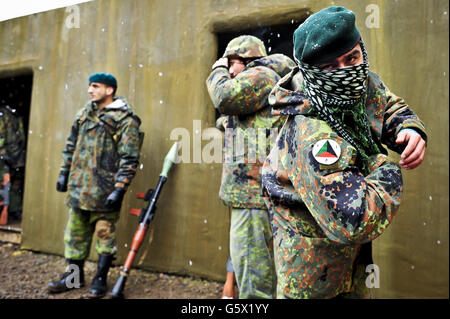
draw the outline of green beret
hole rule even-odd
[[[117,82],[116,78],[112,75],[108,73],[93,73],[89,78],[89,83],[96,82],[105,84],[115,88],[117,88]]]
[[[323,63],[340,56],[350,50],[357,45],[360,39],[360,33],[355,24],[355,16],[353,12],[343,7],[337,6],[331,6],[320,11],[312,15],[303,22],[296,30],[293,35],[294,47],[294,55],[297,60],[309,64],[316,64]]]

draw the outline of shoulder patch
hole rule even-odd
[[[331,139],[322,139],[314,144],[312,152],[315,160],[319,163],[325,165],[331,165],[337,162],[341,155],[341,149],[338,143]]]

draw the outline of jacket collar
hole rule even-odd
[[[271,91],[268,100],[272,108],[272,115],[306,115],[312,108],[308,102],[305,95],[302,91],[301,87],[303,80],[298,65],[292,69],[292,71],[282,78]]]

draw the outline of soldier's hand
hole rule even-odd
[[[216,121],[216,125],[215,123],[216,128],[222,131],[225,131],[228,120],[228,116],[221,115]]]
[[[66,192],[67,190],[68,178],[69,172],[60,172],[59,176],[57,181],[56,188],[58,192]]]
[[[228,68],[228,58],[221,58],[219,59],[213,64],[212,69],[217,68],[215,67],[223,66],[227,68]]]
[[[426,149],[426,143],[423,139],[420,134],[411,129],[405,129],[400,131],[397,137],[396,142],[398,144],[403,144],[407,143],[405,148],[401,155],[401,159],[399,163],[403,168],[408,169],[413,169],[419,166],[422,162],[424,158]]]
[[[125,192],[126,191],[122,188],[116,187],[112,193],[107,197],[105,204],[106,208],[113,208],[120,209]]]

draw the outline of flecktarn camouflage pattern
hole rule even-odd
[[[214,105],[221,114],[228,115],[228,119],[221,122],[225,123],[225,146],[231,146],[236,144],[236,138],[242,138],[244,142],[243,152],[233,152],[232,159],[223,165],[222,182],[219,196],[226,205],[238,208],[258,208],[267,209],[261,196],[261,184],[260,177],[262,164],[270,149],[269,142],[271,138],[270,134],[271,130],[278,131],[286,117],[271,115],[267,99],[268,95],[279,79],[290,71],[296,65],[290,58],[281,54],[276,54],[255,60],[248,64],[244,70],[232,80],[226,68],[216,68],[207,79],[207,88]],[[254,156],[249,155],[248,149],[257,150],[263,150],[262,154]],[[263,139],[264,144],[257,143]]]
[[[78,113],[67,140],[66,146],[62,153],[63,159],[60,171],[70,171],[66,204],[70,207],[69,217],[64,236],[65,258],[75,260],[84,260],[89,254],[93,234],[96,234],[95,246],[96,252],[100,255],[107,255],[116,253],[115,240],[115,224],[119,218],[120,212],[105,207],[106,197],[117,187],[127,189],[136,172],[143,135],[139,128],[141,121],[124,98],[115,98],[114,102],[101,109],[97,107],[96,103],[89,102]]]
[[[232,208],[230,234],[233,239],[230,243],[230,253],[236,280],[239,284],[239,299],[252,299],[257,298],[270,299],[275,297],[276,277],[273,259],[273,238],[267,209],[246,209]]]
[[[22,118],[15,114],[9,106],[0,106],[0,158],[8,157],[9,164],[14,167],[24,166],[25,146],[25,135]]]
[[[70,171],[68,186],[68,197],[66,203],[70,207],[93,211],[112,211],[107,209],[104,204],[108,195],[117,187],[126,189],[135,175],[139,159],[140,146],[142,142],[142,134],[139,129],[141,121],[128,104],[124,98],[116,98],[114,102],[99,110],[95,103],[90,102],[79,111],[70,132],[65,148],[62,153],[63,157],[63,163],[60,171]]]
[[[93,235],[96,235],[94,244],[95,250],[99,255],[108,255],[115,254],[117,250],[116,244],[115,223],[118,221],[120,212],[100,212],[86,211],[75,208],[70,208],[69,214],[69,218],[64,235],[64,243],[65,247],[64,254],[66,259],[77,260],[85,260],[89,254]]]
[[[0,106],[0,181],[3,181],[3,175],[5,172],[4,163],[8,165],[9,169],[11,184],[9,195],[9,204],[8,211],[17,217],[21,217],[22,205],[22,186],[24,177],[25,153],[26,152],[25,147],[26,140],[22,118],[15,113],[9,106]]]
[[[267,56],[267,54],[264,43],[256,37],[248,35],[242,35],[230,41],[225,50],[223,57],[231,57],[235,56],[240,57],[245,59],[248,58],[258,58]]]
[[[275,115],[290,115],[278,136],[276,144],[265,161],[262,176],[265,199],[269,209],[274,239],[275,262],[277,275],[277,298],[331,298],[336,296],[367,297],[368,289],[365,285],[365,266],[370,262],[367,253],[367,248],[373,240],[382,234],[392,221],[399,208],[403,186],[400,167],[386,159],[386,154],[376,154],[370,158],[370,173],[365,176],[361,173],[356,150],[346,141],[340,137],[324,122],[311,115],[311,107],[298,87],[298,69],[296,68],[279,82],[269,98]],[[369,74],[366,110],[374,140],[399,152],[403,149],[395,143],[395,137],[402,128],[411,127],[427,138],[422,123],[403,101],[391,93],[374,73]],[[334,158],[339,153],[338,160],[330,165],[322,164],[320,157]]]
[[[289,72],[296,64],[289,58],[281,54],[266,56],[264,45],[259,39],[244,36],[230,41],[224,56],[238,56],[242,58],[257,58],[246,65],[245,69],[232,79],[226,67],[215,68],[206,81],[209,94],[216,109],[227,118],[221,118],[217,126],[225,129],[225,160],[223,164],[222,179],[219,197],[228,206],[232,207],[232,213],[230,235],[230,253],[241,298],[273,298],[275,294],[275,276],[273,258],[272,236],[267,209],[261,195],[261,170],[262,164],[270,149],[270,141],[275,138],[284,120],[283,116],[271,116],[267,99],[270,92],[280,78]]]

